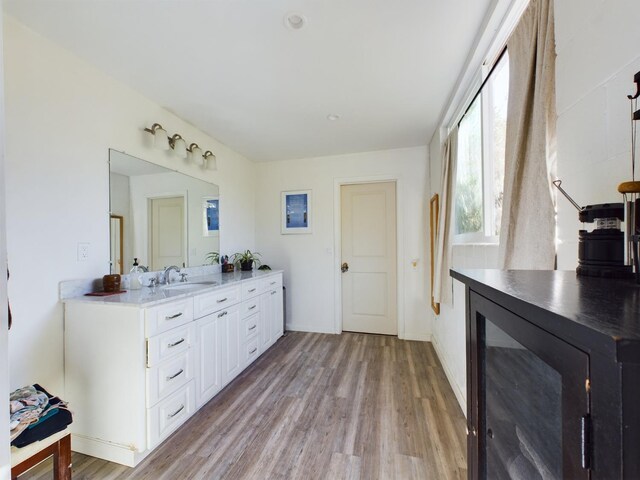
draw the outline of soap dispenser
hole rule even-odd
[[[142,288],[141,278],[142,272],[143,274],[143,269],[139,266],[137,258],[134,258],[133,268],[130,271],[129,278],[130,276],[130,289],[134,290]]]

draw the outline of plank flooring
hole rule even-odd
[[[133,469],[77,453],[73,454],[73,480],[274,479],[466,479],[465,420],[431,344],[424,342],[402,341],[394,337],[348,333],[338,335],[292,332],[282,339],[205,406],[139,465]],[[45,463],[19,478],[37,480],[51,478],[50,466]]]

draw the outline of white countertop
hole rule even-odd
[[[282,273],[282,270],[254,270],[252,271],[236,271],[229,273],[218,273],[204,276],[189,278],[187,282],[175,282],[168,286],[164,285],[152,288],[147,286],[137,290],[129,290],[124,293],[101,297],[93,296],[80,296],[64,299],[64,303],[86,303],[143,307],[147,307],[181,298],[185,298],[205,292],[223,288],[248,280],[263,278]],[[170,287],[191,285],[191,288],[184,289],[174,289]],[[207,284],[202,282],[216,282]]]

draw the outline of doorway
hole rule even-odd
[[[376,183],[349,184],[340,186],[341,244],[341,267],[342,330],[356,332],[392,335],[398,335],[397,280],[397,249],[396,182],[380,182]]]
[[[150,199],[150,210],[149,239],[151,270],[160,270],[172,265],[184,267],[186,259],[185,208],[185,199],[181,196],[176,197],[154,198]]]

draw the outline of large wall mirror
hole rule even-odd
[[[127,274],[133,265],[134,258],[138,258],[139,264],[152,270],[160,270],[171,265],[182,267],[208,264],[207,253],[219,250],[219,210],[220,206],[218,186],[111,149],[109,153],[110,179],[110,223],[111,273]]]

